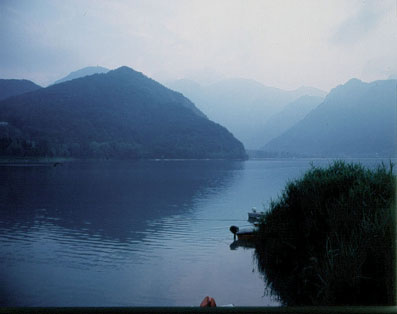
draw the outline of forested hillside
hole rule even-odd
[[[0,102],[0,154],[4,156],[54,156],[86,158],[225,158],[240,159],[246,157],[243,145],[237,140],[223,127],[209,120],[189,100],[179,93],[172,91],[146,76],[127,67],[122,67],[104,74],[96,74],[58,84],[30,93],[10,98]]]
[[[40,86],[28,80],[8,79],[0,79],[0,100],[2,100],[12,96],[19,95],[24,93],[33,91],[41,88]]]

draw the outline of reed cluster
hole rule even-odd
[[[302,178],[288,183],[280,196],[271,202],[270,208],[259,227],[255,253],[259,268],[264,274],[269,286],[285,305],[395,305],[395,218],[396,178],[393,174],[393,165],[380,165],[375,169],[368,169],[359,164],[336,161],[327,168],[312,167]]]

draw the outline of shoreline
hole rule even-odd
[[[104,159],[86,158],[88,159],[81,158],[59,157],[0,157],[0,165],[21,164],[29,165],[38,164],[51,164],[71,162],[80,161],[90,162],[103,161],[143,161],[141,160],[159,162],[163,161],[167,161],[171,162],[176,161],[270,161],[275,160],[279,161],[296,160],[330,160],[328,159],[337,160],[354,160],[358,159],[371,160],[378,160],[380,159],[393,161],[397,161],[397,157],[277,157],[259,158],[237,159],[231,159],[217,158],[213,159],[209,158],[198,159],[176,158],[158,158],[136,159]]]
[[[61,163],[75,161],[78,160],[73,158],[52,157],[39,157],[33,158],[35,157],[18,158],[0,157],[0,165],[13,164],[48,164]]]

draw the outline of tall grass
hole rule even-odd
[[[266,276],[268,285],[285,305],[395,305],[395,219],[394,215],[396,184],[392,171],[392,163],[388,168],[383,164],[373,171],[358,164],[349,164],[338,160],[325,169],[312,167],[302,178],[288,183],[278,200],[271,202],[269,211],[260,225],[255,252],[259,268]]]

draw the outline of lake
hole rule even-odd
[[[0,165],[0,289],[0,305],[5,306],[197,306],[206,294],[214,297],[218,305],[233,303],[237,306],[272,306],[280,304],[266,288],[265,278],[258,272],[253,249],[242,248],[232,249],[233,236],[229,230],[230,225],[247,226],[247,212],[254,206],[261,210],[281,192],[287,181],[301,176],[312,162],[317,166],[327,166],[331,161],[327,159],[270,159],[243,161],[125,161],[68,162],[55,167],[51,164],[13,165]],[[363,164],[372,167],[381,161],[376,159],[359,159]]]

